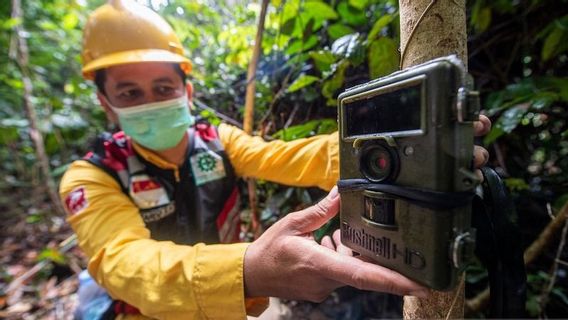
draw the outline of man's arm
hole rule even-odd
[[[243,319],[245,315],[245,305],[243,275],[243,257],[248,244],[216,245],[208,245],[198,244],[194,246],[178,245],[168,241],[157,241],[150,239],[150,232],[145,226],[137,208],[121,190],[115,180],[91,164],[84,161],[76,161],[61,180],[60,194],[70,214],[68,220],[78,237],[80,246],[90,258],[88,268],[90,273],[109,293],[114,298],[122,300],[140,309],[144,315],[160,318],[228,318]]]
[[[260,137],[251,136],[236,127],[223,124],[219,126],[219,136],[237,174],[243,177],[252,177],[294,186],[317,186],[325,190],[330,190],[336,183],[339,176],[338,137],[337,132],[329,135],[322,135],[286,142],[278,140],[267,142]]]

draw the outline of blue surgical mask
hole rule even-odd
[[[194,120],[193,116],[190,114],[187,95],[183,95],[182,97],[174,99],[124,108],[117,108],[108,103],[112,110],[117,114],[121,129],[137,143],[149,149],[160,151],[174,147],[181,141],[189,126],[193,124]]]

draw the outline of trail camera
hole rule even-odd
[[[448,290],[456,284],[457,277],[474,250],[475,232],[471,227],[471,202],[478,180],[472,170],[473,148],[473,121],[478,119],[479,101],[477,92],[472,91],[472,85],[461,61],[455,55],[434,60],[346,90],[338,97],[340,138],[340,177],[339,188],[341,203],[340,213],[342,242],[359,254],[372,258],[379,264],[397,271],[411,279],[438,290]]]

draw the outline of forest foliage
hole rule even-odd
[[[518,205],[519,219],[527,247],[550,219],[548,213],[557,212],[568,200],[568,16],[566,0],[494,1],[468,1],[468,32],[469,68],[481,93],[484,111],[493,121],[493,129],[481,142],[491,153],[491,164],[503,176]],[[27,116],[23,108],[24,88],[22,73],[29,74],[33,85],[32,103],[37,113],[51,170],[50,178],[58,180],[70,162],[83,156],[96,134],[111,129],[95,97],[93,84],[83,81],[80,71],[81,29],[91,11],[105,1],[99,0],[28,0],[22,2],[23,19],[11,18],[12,6],[10,1],[0,2],[0,178],[0,218],[4,221],[24,216],[31,223],[45,222],[51,211],[42,181],[46,179],[39,170]],[[262,45],[262,54],[257,73],[255,116],[257,133],[269,139],[291,140],[336,130],[336,97],[344,89],[393,72],[399,68],[399,19],[398,2],[390,0],[272,0],[269,7]],[[224,115],[242,122],[247,70],[255,35],[260,5],[255,2],[199,0],[153,0],[145,3],[163,14],[172,25],[183,43],[194,66],[191,77],[198,99]],[[550,277],[549,271],[555,247],[533,266],[529,266],[531,295],[527,307],[531,316],[560,312],[568,313],[567,270],[565,266],[547,306],[538,301],[540,293]],[[260,182],[262,220],[267,224],[303,203],[312,202],[312,192]],[[15,33],[17,27],[23,28],[19,35],[26,40],[29,48],[29,61],[24,71],[16,62]],[[210,110],[197,109],[200,114],[216,124],[220,119]],[[474,287],[483,281],[483,273],[474,273],[468,282]]]

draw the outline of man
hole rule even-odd
[[[79,244],[89,258],[88,270],[93,277],[116,301],[109,310],[114,316],[180,319],[242,319],[247,314],[257,314],[265,308],[267,296],[320,301],[337,287],[349,285],[362,289],[423,296],[425,289],[397,273],[350,256],[348,250],[340,244],[338,234],[334,236],[335,244],[328,236],[320,245],[313,240],[311,233],[337,214],[339,197],[334,186],[338,176],[337,134],[315,137],[286,143],[279,141],[267,143],[257,137],[251,137],[234,127],[222,124],[218,129],[203,123],[195,125],[189,109],[193,88],[186,78],[191,70],[191,63],[183,54],[182,46],[168,24],[154,12],[129,0],[111,0],[92,14],[85,27],[83,49],[84,76],[97,84],[99,100],[109,120],[119,125],[123,132],[107,137],[84,159],[73,163],[61,181],[60,192],[69,214],[68,220],[78,236]],[[288,215],[269,229],[254,243],[222,244],[237,241],[239,199],[234,180],[242,176],[259,178],[295,186],[318,186],[332,192],[317,205]],[[478,166],[486,161],[486,150],[476,150]],[[489,125],[485,118],[477,132],[486,132]]]

